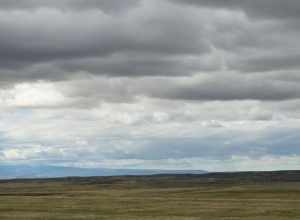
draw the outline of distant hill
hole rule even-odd
[[[81,168],[71,167],[55,166],[21,165],[0,165],[0,179],[28,178],[46,178],[78,176],[78,177],[99,176],[113,176],[136,175],[138,176],[141,175],[170,174],[202,174],[207,172],[200,170],[167,170],[133,169],[119,169],[97,168]]]
[[[213,186],[228,186],[236,184],[240,186],[242,185],[255,184],[279,184],[278,187],[282,183],[300,183],[300,171],[295,170],[287,171],[273,171],[251,172],[229,172],[207,173],[203,173],[203,171],[175,171],[153,170],[114,170],[106,169],[98,171],[95,173],[88,169],[80,169],[82,173],[78,176],[79,172],[73,173],[78,175],[66,175],[63,171],[60,176],[51,169],[59,169],[59,167],[50,167],[52,176],[44,174],[39,176],[33,177],[37,174],[32,174],[29,176],[17,176],[4,179],[0,179],[0,183],[11,182],[26,183],[35,182],[40,183],[63,182],[73,184],[82,184],[84,185],[89,184],[118,186],[131,187],[141,186],[146,187],[157,187],[161,188],[176,187],[186,187]],[[78,168],[63,168],[70,171],[68,174],[72,174],[70,170],[76,171]],[[195,173],[193,174],[187,174],[189,173]]]

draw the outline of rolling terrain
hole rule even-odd
[[[273,220],[300,220],[300,171],[280,171],[278,172],[252,172],[230,173],[211,173],[199,175],[193,174],[165,174],[142,176],[87,177],[75,177],[44,179],[26,179],[0,180],[0,219],[27,219],[39,220],[50,219],[131,219],[135,220],[152,219],[160,220],[165,219],[176,220],[180,219],[189,220],[199,219],[208,220],[220,219]]]

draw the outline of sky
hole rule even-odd
[[[83,167],[127,168],[146,169],[197,169],[213,171],[267,170],[300,169],[300,21],[300,1],[296,0],[134,0],[55,0],[48,1],[30,0],[1,0],[0,5],[0,164],[36,164]]]

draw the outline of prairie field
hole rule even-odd
[[[180,220],[212,220],[216,219],[231,220],[300,220],[300,181],[298,181],[298,173],[279,174],[275,173],[265,175],[250,173],[251,174],[179,175],[168,175],[146,176],[72,178],[48,179],[14,180],[1,180],[0,185],[0,219],[9,220],[18,219],[22,220],[71,219],[101,219],[114,220],[118,219],[147,220]]]

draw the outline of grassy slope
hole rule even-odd
[[[191,175],[136,177],[70,178],[60,179],[4,181],[0,182],[0,219],[44,219],[130,219],[134,220],[141,219],[190,219],[201,219],[205,220],[220,219],[273,220],[300,219],[300,172],[284,173],[212,174],[201,176]]]

